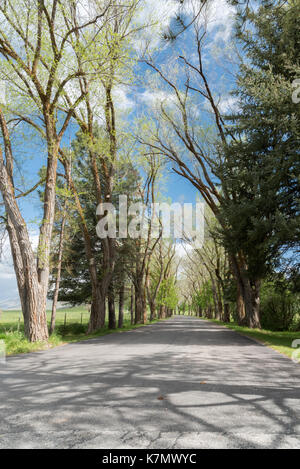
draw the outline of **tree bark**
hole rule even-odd
[[[237,287],[237,303],[238,321],[239,325],[246,326],[250,328],[261,328],[260,319],[260,289],[261,281],[258,279],[250,279],[245,261],[244,261],[242,253],[239,253],[239,257],[231,256],[231,263],[233,272]]]
[[[150,321],[153,321],[155,319],[156,315],[156,309],[155,302],[151,301],[149,302],[150,312]]]
[[[130,305],[130,309],[131,325],[135,324],[134,323],[134,287],[132,283],[131,288]]]
[[[109,321],[109,329],[113,330],[116,329],[116,320],[115,307],[115,303],[114,288],[112,284],[109,286],[108,293],[108,301]]]
[[[230,304],[226,303],[224,305],[224,322],[229,323],[230,321],[230,312],[229,305]]]
[[[92,289],[91,312],[90,317],[87,334],[91,334],[101,329],[105,326],[106,306],[106,299],[101,294],[99,288],[92,283]]]
[[[120,289],[119,296],[119,311],[118,324],[118,328],[123,328],[124,322],[124,306],[125,290],[125,286],[124,282],[123,282]]]
[[[48,340],[48,333],[46,311],[46,298],[44,293],[44,289],[40,286],[34,253],[31,244],[25,221],[21,215],[19,208],[16,202],[11,176],[9,174],[3,160],[2,150],[0,147],[0,187],[8,219],[8,230],[14,263],[14,267],[17,279],[24,319],[24,328],[25,334],[29,341],[34,342]]]
[[[40,230],[37,261],[38,280],[40,287],[40,300],[42,303],[43,311],[43,315],[46,319],[46,304],[48,292],[50,271],[49,263],[50,259],[51,243],[55,213],[56,191],[57,168],[59,145],[59,140],[56,134],[56,126],[54,116],[48,112],[49,105],[44,105],[44,118],[46,130],[46,137],[48,153],[46,180],[44,194],[43,219]]]
[[[137,279],[135,286],[135,324],[141,324],[144,320],[144,299],[143,282],[139,279]]]
[[[260,321],[260,287],[261,283],[259,279],[250,280],[246,264],[241,253],[238,258],[233,259],[234,272],[237,285],[237,291],[238,297],[237,299],[239,319],[239,324],[244,325],[250,328],[261,328]]]
[[[63,212],[61,227],[59,244],[59,248],[57,266],[57,274],[54,294],[52,307],[51,320],[49,332],[49,335],[52,335],[55,329],[56,318],[56,314],[59,292],[62,266],[63,250],[64,242],[65,228],[67,216],[67,202],[65,202]]]
[[[261,281],[257,280],[253,282],[249,281],[249,279],[245,279],[244,291],[245,297],[245,304],[246,320],[248,328],[256,328],[261,329],[260,318],[260,289]]]
[[[91,284],[91,311],[87,334],[93,333],[105,326],[106,310],[106,288],[103,289],[99,281],[96,263],[94,257],[92,241],[85,218],[84,213],[76,188],[73,180],[71,176],[70,163],[61,150],[61,161],[64,166],[67,182],[73,193],[77,210],[81,221],[80,226],[83,235],[86,257],[89,263],[89,272]]]

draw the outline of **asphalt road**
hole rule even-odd
[[[6,364],[0,364],[0,448],[177,448],[300,448],[300,366],[276,352],[222,327],[195,318],[177,317],[171,320],[125,333],[111,335],[38,353],[8,358]]]

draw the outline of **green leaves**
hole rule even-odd
[[[294,19],[299,11],[299,2],[292,2],[279,9],[279,1],[271,4],[263,1],[260,10],[248,10],[246,27],[237,33],[248,56],[245,64],[240,67],[235,95],[239,98],[240,114],[227,116],[232,125],[230,129],[236,140],[230,138],[229,143],[223,147],[223,160],[216,171],[223,183],[223,189],[226,194],[221,205],[221,219],[223,223],[222,239],[228,251],[236,254],[240,249],[244,253],[250,275],[254,278],[264,277],[276,264],[282,253],[282,249],[294,245],[299,235],[299,205],[300,187],[299,183],[300,165],[299,150],[300,106],[296,106],[292,101],[293,80],[299,67],[299,50],[296,46],[296,39],[299,35],[299,25]]]

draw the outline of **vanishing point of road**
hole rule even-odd
[[[182,449],[186,448],[300,448],[300,366],[286,357],[235,332],[200,319],[184,317],[175,318],[128,332],[114,334],[41,352],[8,358],[5,364],[0,364],[0,448],[124,448]]]

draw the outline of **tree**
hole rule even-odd
[[[56,213],[55,219],[59,218],[59,225],[57,231],[58,236],[57,251],[57,258],[55,258],[55,269],[56,273],[55,284],[53,295],[53,297],[49,335],[52,335],[55,329],[57,305],[58,301],[61,277],[62,266],[64,250],[64,245],[66,241],[66,227],[68,219],[68,211],[71,209],[69,201],[70,197],[70,192],[69,188],[66,184],[62,185],[59,185],[59,178],[57,181],[57,190]],[[54,257],[53,254],[54,249],[52,247],[52,258]],[[54,230],[55,232],[55,225]]]
[[[99,283],[104,274],[103,251],[101,240],[97,236],[96,230],[97,220],[96,214],[97,200],[93,174],[91,173],[90,162],[89,146],[83,133],[79,131],[72,143],[72,179],[73,189],[68,191],[69,198],[68,213],[68,224],[66,228],[66,240],[64,252],[61,284],[59,300],[76,305],[91,303],[93,294],[89,263],[91,258],[86,255],[86,239],[88,235],[96,270],[96,278]],[[134,200],[140,176],[127,155],[119,154],[119,161],[115,168],[114,183],[111,200],[118,213],[119,209],[119,195],[127,194],[129,203]],[[117,264],[112,277],[114,284],[114,290],[119,288],[125,273],[130,270],[132,253],[129,239],[123,240],[119,239],[116,244],[115,256]],[[105,183],[105,179],[102,175],[102,169],[100,159],[97,162],[102,188]],[[56,230],[53,244],[57,245],[59,241],[60,231]],[[98,149],[100,144],[101,129],[97,129]],[[122,152],[127,148],[125,139],[123,143]],[[53,264],[57,264],[57,255],[53,260]],[[105,137],[102,145],[105,149]],[[53,282],[57,281],[54,276]]]
[[[209,309],[209,316],[214,311],[214,318],[218,320],[224,320],[228,321],[228,316],[229,304],[231,300],[228,295],[228,283],[232,277],[230,270],[228,255],[217,236],[216,230],[218,223],[214,215],[209,210],[206,206],[205,223],[206,221],[204,242],[201,248],[195,248],[192,243],[187,245],[185,251],[185,255],[182,260],[182,264],[183,270],[182,275],[186,285],[186,290],[192,292],[192,303],[194,311],[201,314]],[[208,288],[211,302],[204,305],[202,300],[204,293]]]
[[[161,237],[153,254],[153,259],[151,259],[147,266],[145,281],[148,302],[150,309],[150,320],[154,319],[156,315],[157,310],[160,318],[165,316],[166,310],[172,311],[177,307],[178,301],[176,284],[177,268],[176,249],[172,240],[166,240]]]
[[[158,185],[161,174],[162,167],[161,162],[152,151],[147,154],[142,153],[141,157],[142,165],[142,169],[145,175],[138,189],[138,196],[144,207],[142,215],[144,222],[140,224],[141,233],[144,230],[143,236],[140,236],[136,239],[132,240],[133,244],[134,262],[131,274],[135,292],[135,323],[146,323],[147,319],[147,286],[149,282],[150,266],[153,255],[162,235],[161,229],[159,225],[159,232],[156,239],[153,239],[153,232],[156,224],[159,224],[155,212],[151,209],[151,205],[155,204],[158,193]]]
[[[193,33],[192,39],[196,58],[191,64],[187,55],[180,55],[177,60],[177,68],[173,67],[173,71],[169,70],[167,66],[157,64],[154,58],[150,54],[144,58],[145,63],[154,71],[170,98],[163,100],[155,111],[151,126],[147,127],[152,130],[138,137],[140,142],[166,158],[173,164],[173,169],[176,173],[185,178],[197,189],[220,223],[223,222],[219,216],[219,207],[221,199],[220,186],[222,187],[223,179],[216,178],[214,172],[215,162],[218,157],[211,144],[216,140],[225,143],[227,130],[219,107],[219,103],[209,79],[203,58],[204,53],[208,49],[207,30],[208,14],[207,5],[202,5],[202,10],[192,25]],[[250,319],[255,313],[254,306],[247,301],[247,293],[240,285],[240,272],[243,268],[243,259],[232,255],[231,263],[234,275],[237,283],[239,316],[243,321],[246,310],[250,325]],[[210,107],[211,113],[210,118],[207,118],[207,112],[200,112],[204,108],[203,103]]]
[[[118,164],[118,148],[120,140],[120,124],[116,110],[114,92],[117,85],[130,83],[132,59],[129,53],[129,46],[133,36],[140,28],[133,24],[139,1],[131,0],[123,5],[111,0],[110,4],[111,8],[107,9],[105,17],[105,26],[99,30],[86,32],[77,27],[80,17],[80,9],[73,6],[71,17],[74,33],[70,37],[71,46],[76,57],[77,65],[82,74],[78,78],[78,86],[84,93],[84,106],[74,112],[74,117],[86,141],[90,162],[90,167],[94,180],[97,205],[111,203],[113,194],[116,168]],[[94,245],[83,216],[81,222],[84,236],[86,255],[89,260],[89,265],[92,293],[89,332],[93,332],[105,325],[105,303],[108,292],[112,295],[112,290],[110,286],[116,264],[116,243],[114,238],[108,237],[101,240],[102,248],[102,276],[98,276],[98,269],[94,256]],[[99,107],[103,110],[105,126],[103,128],[105,139],[101,138],[99,143],[97,134],[99,115]],[[65,93],[66,104],[70,103],[70,94]],[[65,17],[66,25],[71,20]],[[64,164],[68,162],[63,158]]]
[[[240,252],[244,259],[245,268],[241,273],[246,273],[251,286],[248,301],[256,304],[257,316],[254,322],[259,326],[259,292],[261,280],[276,267],[284,251],[298,244],[299,236],[299,206],[300,186],[299,182],[300,166],[299,149],[300,107],[292,101],[293,83],[300,69],[300,56],[297,41],[299,37],[299,24],[300,2],[275,2],[263,1],[258,11],[249,8],[246,15],[240,13],[237,35],[246,53],[245,63],[241,65],[237,80],[237,87],[234,94],[238,100],[239,112],[228,116],[232,138],[227,140],[220,150],[225,154],[216,170],[223,180],[224,195],[220,204],[220,216],[222,220],[222,239],[227,251],[234,254]]]
[[[226,249],[230,246],[228,250],[230,266],[236,283],[239,323],[245,323],[250,327],[260,327],[259,317],[260,273],[253,277],[254,266],[249,270],[248,242],[240,243],[224,213],[234,197],[238,200],[244,190],[239,183],[239,175],[235,180],[235,196],[228,189],[229,172],[225,170],[228,156],[227,145],[236,141],[235,132],[227,122],[214,86],[204,56],[210,52],[209,34],[207,28],[209,3],[206,4],[191,26],[193,36],[188,39],[193,42],[195,54],[191,56],[189,42],[189,53],[183,51],[177,59],[177,68],[172,65],[173,69],[159,62],[159,55],[146,55],[143,60],[154,72],[169,99],[163,99],[154,113],[152,131],[139,137],[140,141],[169,160],[172,164],[175,172],[188,180],[199,192],[218,220],[225,239],[227,235]],[[289,188],[287,193],[283,189],[283,185],[279,186],[281,191],[274,205],[282,206],[285,197],[288,193],[288,199],[285,205],[291,221],[295,204],[291,198],[299,192],[295,187],[298,172],[295,160],[298,152],[292,149],[294,159],[292,167],[295,172],[296,178],[289,172],[292,180],[284,186]],[[245,203],[242,212],[231,211],[237,225],[241,219],[240,240],[248,228]],[[273,176],[275,181],[286,177],[287,161],[283,163],[282,152],[278,156],[278,164],[284,164],[279,176]],[[287,97],[291,108],[291,80],[287,86],[290,94],[282,93]],[[267,68],[269,66],[268,57],[270,49],[263,49]],[[298,121],[292,118],[290,123],[295,133]],[[247,166],[247,160],[244,160],[245,178],[251,172]],[[210,118],[202,111],[205,106],[211,110]],[[272,165],[270,161],[264,174],[271,171]],[[271,223],[267,220],[270,231],[274,226],[274,217]],[[266,187],[265,193],[270,201],[272,197]],[[289,37],[289,42],[298,35],[294,32]],[[285,138],[282,133],[281,144],[286,146]],[[274,98],[280,85],[274,87]],[[285,224],[285,228],[281,230],[282,235],[289,225]],[[265,203],[265,198],[261,198],[260,204]],[[248,12],[250,8],[244,8],[243,13]],[[258,163],[256,176],[260,173]],[[288,144],[295,145],[292,141],[288,140]],[[265,266],[265,256],[261,265]],[[255,9],[253,15],[258,16]],[[243,125],[247,126],[246,118]],[[288,68],[292,65],[288,61]],[[258,118],[260,110],[256,112]],[[280,221],[277,216],[275,222]],[[251,44],[254,48],[254,39]],[[283,122],[287,123],[286,117]],[[276,79],[271,82],[276,83]]]
[[[67,89],[82,72],[77,68],[70,50],[69,42],[72,35],[100,22],[109,8],[110,4],[97,4],[92,17],[84,18],[76,25],[64,20],[75,3],[71,1],[62,3],[57,0],[46,1],[38,0],[31,2],[9,0],[1,3],[0,8],[1,23],[0,32],[1,77],[7,84],[7,114],[39,130],[46,143],[47,149],[47,165],[43,209],[43,218],[40,229],[37,263],[30,242],[27,226],[17,203],[14,184],[12,148],[5,116],[1,109],[0,119],[5,151],[5,161],[1,151],[0,162],[1,181],[0,186],[7,215],[7,226],[24,318],[26,336],[31,341],[48,340],[48,333],[46,315],[46,300],[48,291],[50,247],[55,211],[55,194],[57,165],[61,141],[77,107],[83,100],[85,93],[83,89],[74,90],[73,96],[64,112],[60,113],[63,98]],[[44,128],[40,127],[35,116],[42,119]]]

